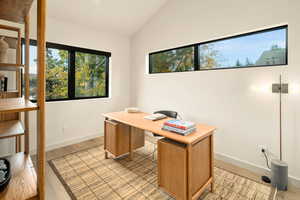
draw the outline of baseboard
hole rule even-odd
[[[259,175],[270,175],[270,170],[261,166],[259,166],[244,160],[238,159],[234,157],[226,155],[222,153],[216,152],[215,155],[215,159],[223,161],[234,165],[248,170],[255,173]],[[300,179],[292,176],[289,176],[289,184],[297,188],[300,188]]]
[[[65,141],[52,144],[46,145],[46,151],[51,151],[51,150],[63,147],[74,144],[86,141],[87,140],[88,140],[98,137],[102,136],[102,135],[98,133],[96,134],[95,134],[83,137],[73,138],[70,140],[65,140]],[[31,155],[35,155],[36,153],[36,149],[32,149],[30,153]]]

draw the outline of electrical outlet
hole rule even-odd
[[[264,149],[265,152],[267,152],[267,146],[265,145],[259,145],[259,151],[262,155]]]

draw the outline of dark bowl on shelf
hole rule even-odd
[[[6,172],[5,179],[3,182],[0,182],[0,192],[4,191],[5,189],[8,185],[10,181],[11,177],[11,168],[10,164],[8,160],[3,158],[0,158],[0,160],[4,160],[5,165],[6,163],[7,168],[6,170],[2,170]]]

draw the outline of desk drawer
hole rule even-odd
[[[144,132],[143,130],[128,126],[128,125],[124,124],[114,121],[109,120],[105,120],[105,145],[106,145],[105,149],[111,153],[116,157],[120,156],[129,152],[129,138],[130,140],[129,134],[131,133],[132,134],[131,139],[132,145],[132,149],[134,150],[144,146]]]

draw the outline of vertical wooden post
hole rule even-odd
[[[30,59],[30,18],[29,13],[25,18],[25,73],[24,77],[25,87],[25,99],[28,100],[29,100],[30,90],[29,77]],[[26,154],[29,154],[30,149],[29,148],[30,144],[29,135],[29,112],[25,112],[24,122],[25,132],[25,136],[24,140],[25,144],[25,148],[24,150]]]
[[[132,142],[132,133],[133,135],[132,131],[133,133],[132,126],[130,126],[129,129],[129,160],[132,161],[133,159],[133,150],[132,145],[133,147]]]
[[[21,50],[22,46],[21,41],[21,31],[19,28],[18,32],[18,36],[16,52],[16,63],[20,65],[21,65],[22,61],[21,54]],[[22,73],[21,69],[18,69],[16,72],[16,84],[19,95],[20,98],[22,95],[22,84],[21,80]],[[19,119],[21,116],[19,112],[19,114]]]
[[[18,30],[18,34],[17,49],[17,53],[16,51],[17,58],[16,62],[17,64],[21,64],[22,62],[21,53],[22,49],[21,51],[22,46],[21,39],[22,35],[21,37],[21,29]]]
[[[212,180],[211,185],[211,192],[214,193],[214,180],[215,182],[214,177],[214,138],[213,133],[210,137],[210,147],[211,161],[210,165],[211,169],[211,176]]]
[[[38,61],[38,83],[37,102],[39,109],[37,113],[37,120],[38,118],[37,125],[38,125],[37,130],[37,171],[37,178],[39,198],[41,200],[45,200],[45,159],[46,161],[45,154],[45,77],[46,55],[46,0],[37,0],[37,39]]]
[[[21,41],[21,29],[18,29],[18,36],[16,52],[16,63],[20,65],[21,65],[22,61],[21,54],[21,50],[22,46]],[[18,92],[18,97],[21,97],[22,95],[22,79],[23,73],[22,75],[22,70],[21,68],[16,71],[16,88]],[[16,146],[16,153],[20,152],[21,150],[21,136],[17,136],[15,140]],[[21,112],[19,112],[18,114],[17,112],[18,119],[21,120]]]
[[[21,136],[16,136],[15,139],[15,152],[17,153],[21,152]]]
[[[192,159],[192,145],[194,144],[187,144],[187,173],[187,200],[192,200],[192,183],[191,179],[192,175],[192,165],[191,167]]]

